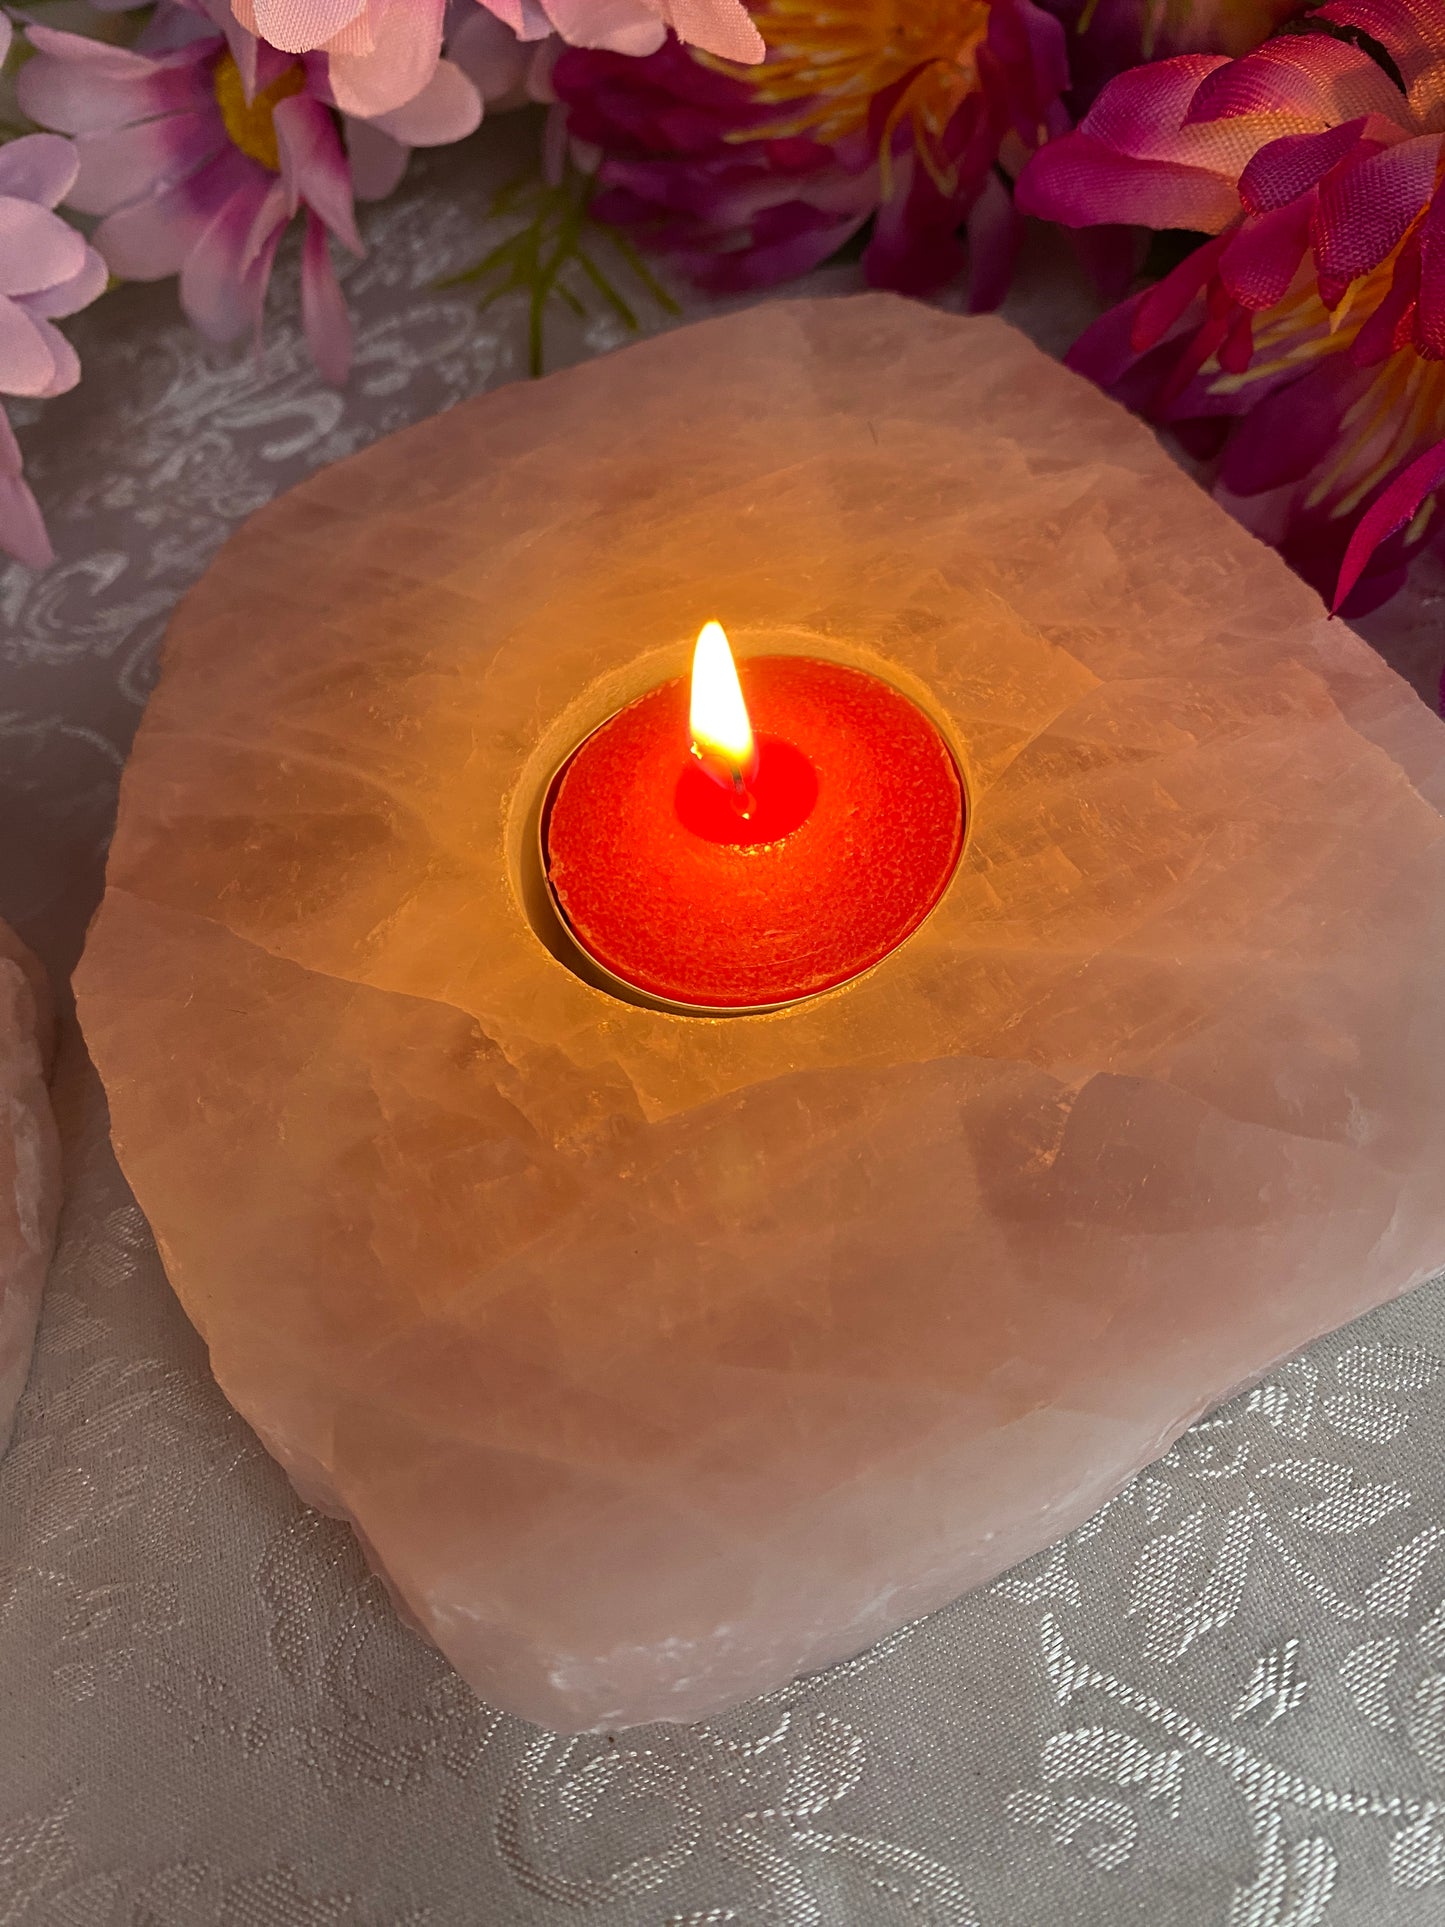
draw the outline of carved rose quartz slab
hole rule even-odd
[[[1445,939],[1445,730],[1315,596],[1170,464],[1143,427],[1004,326],[873,297],[757,307],[462,406],[320,474],[245,526],[181,609],[126,781],[106,894],[78,979],[83,1026],[109,1088],[118,1150],[221,1382],[310,1501],[349,1516],[400,1604],[488,1700],[560,1729],[701,1716],[855,1649],[1022,1558],[1081,1520],[1206,1407],[1304,1341],[1423,1279],[1445,1261],[1445,1039],[1438,984]],[[869,666],[915,696],[951,735],[970,788],[969,843],[933,918],[869,975],[807,1004],[762,1016],[706,1020],[629,1007],[573,976],[536,933],[535,805],[565,752],[623,701],[684,668],[693,635],[717,615],[745,653],[796,650]]]
[[[0,922],[0,1452],[9,1443],[17,1405],[25,1384],[45,1277],[52,1249],[60,1199],[60,1164],[58,1140],[46,1085],[52,1042],[52,1016],[48,989],[39,963],[6,926]]]

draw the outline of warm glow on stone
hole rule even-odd
[[[222,1384],[310,1500],[351,1517],[403,1607],[489,1700],[560,1728],[700,1716],[865,1645],[1075,1526],[1205,1407],[1311,1337],[1422,1279],[1444,1261],[1445,1039],[1438,980],[1445,949],[1445,732],[1399,679],[1165,458],[1146,429],[1004,326],[878,297],[757,307],[459,407],[312,478],[231,540],[180,610],[126,779],[105,897],[77,981],[83,1028],[108,1086],[117,1149]],[[740,657],[778,650],[871,667],[944,718],[963,752],[971,829],[955,878],[931,918],[867,976],[792,1009],[712,1021],[624,1005],[571,974],[534,932],[538,798],[571,749],[634,698],[685,671],[695,625],[722,609]]]

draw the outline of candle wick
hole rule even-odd
[[[735,810],[746,821],[756,813],[757,805],[749,780],[756,770],[756,757],[745,772],[744,768],[730,762],[725,764],[719,756],[706,750],[694,739],[690,746],[690,753],[713,780],[729,792]]]

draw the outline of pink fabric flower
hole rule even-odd
[[[767,63],[746,73],[699,62],[673,41],[644,61],[567,50],[551,75],[574,139],[598,158],[597,217],[628,228],[640,244],[668,256],[701,287],[724,293],[760,287],[805,272],[873,221],[862,264],[871,283],[916,295],[934,294],[969,266],[974,307],[996,306],[1009,280],[1019,230],[999,164],[1019,165],[1030,147],[1067,124],[1059,98],[1068,81],[1063,31],[1033,0],[900,0],[893,6],[838,0],[824,11],[803,0],[760,0],[754,11],[768,48]]]
[[[435,68],[442,46],[448,0],[231,0],[236,19],[246,30],[285,51],[298,54],[320,49],[331,56],[331,83],[336,103],[348,112],[369,117],[388,112],[415,96]],[[747,63],[763,59],[763,43],[741,0],[479,0],[523,41],[539,40],[554,32],[570,44],[639,55],[657,50],[670,26],[682,39],[720,57]]]
[[[1178,425],[1200,450],[1222,452],[1219,487],[1226,500],[1327,594],[1358,613],[1398,587],[1410,553],[1439,529],[1432,497],[1445,475],[1445,37],[1436,0],[1334,0],[1309,17],[1308,30],[1277,39],[1239,60],[1190,55],[1122,76],[1106,88],[1077,131],[1034,157],[1018,186],[1025,209],[1070,224],[1126,220],[1214,235],[1163,281],[1108,314],[1077,343],[1070,361],[1158,420]]]
[[[477,124],[482,109],[475,90],[453,66],[437,64],[414,98],[368,125],[349,125],[350,154],[344,149],[323,54],[300,60],[257,41],[228,19],[225,36],[179,7],[157,15],[158,32],[182,41],[165,51],[145,53],[38,26],[28,31],[35,53],[17,77],[21,105],[34,121],[75,135],[80,170],[67,199],[72,207],[100,218],[93,240],[114,274],[143,281],[179,274],[182,307],[201,332],[221,343],[259,329],[271,270],[281,238],[294,217],[302,220],[301,306],[304,331],[319,369],[330,382],[344,381],[352,353],[351,329],[327,240],[331,236],[356,255],[363,251],[352,208],[355,193],[371,197],[394,185],[409,146],[457,139]]]
[[[77,231],[52,211],[74,184],[80,163],[72,143],[48,132],[25,136],[0,146],[0,394],[45,398],[65,392],[79,381],[80,369],[76,353],[52,321],[82,309],[104,289],[107,279],[104,261]],[[20,451],[5,415],[0,412],[0,547],[33,568],[45,567],[54,558],[38,505],[23,479]],[[0,14],[0,62],[8,50],[11,23]]]

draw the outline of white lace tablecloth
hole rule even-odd
[[[1445,1908],[1445,1288],[1432,1286],[1322,1343],[1193,1431],[1067,1543],[854,1661],[708,1725],[562,1740],[489,1711],[394,1617],[345,1530],[306,1511],[215,1388],[107,1145],[103,1099],[72,1032],[56,1091],[69,1153],[69,1198],[30,1386],[0,1485],[0,1927],[382,1927],[554,1927],[815,1927],[901,1922],[977,1927],[1441,1927]],[[371,254],[348,282],[361,335],[357,374],[344,399],[317,382],[294,328],[275,327],[260,358],[212,355],[178,321],[172,287],[124,289],[78,320],[85,384],[37,418],[24,440],[62,561],[43,578],[0,572],[0,907],[65,975],[96,896],[117,779],[171,606],[242,516],[314,467],[522,369],[523,315],[430,286],[482,250],[488,194],[523,162],[529,130],[513,124],[429,165],[370,223]],[[1445,602],[1437,574],[1374,626],[1379,640],[1423,686],[1439,671]],[[1079,285],[1050,260],[1035,262],[1011,311],[1052,347],[1064,344],[1086,309]],[[614,344],[612,326],[568,324],[556,360]]]

